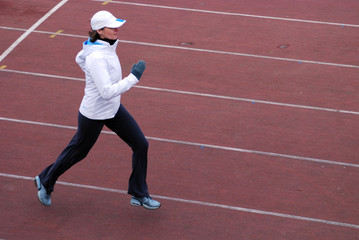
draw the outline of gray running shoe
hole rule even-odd
[[[158,209],[161,205],[160,202],[157,201],[152,199],[151,197],[147,197],[139,198],[132,196],[131,202],[130,202],[132,206],[138,207],[139,206],[143,206],[145,209],[152,210]]]
[[[51,194],[48,194],[46,190],[42,184],[41,183],[39,176],[36,176],[35,179],[35,186],[37,187],[38,191],[37,196],[38,194],[38,198],[41,203],[46,206],[51,206]]]

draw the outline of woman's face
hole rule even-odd
[[[103,39],[107,39],[114,40],[118,39],[118,34],[119,28],[109,28],[105,27],[105,28],[98,30],[97,31],[101,38]]]

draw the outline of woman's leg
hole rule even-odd
[[[122,103],[116,115],[113,119],[107,120],[105,121],[105,125],[113,131],[132,148],[133,153],[132,156],[132,172],[129,180],[128,193],[136,197],[149,197],[148,189],[146,181],[147,167],[147,159],[148,149],[149,145],[147,140],[142,132],[140,128],[134,119],[127,111]]]
[[[104,125],[103,121],[93,120],[89,119],[85,117],[79,112],[78,119],[78,128],[76,133],[68,145],[59,156],[55,162],[43,170],[39,176],[41,182],[49,195],[53,190],[56,182],[60,175],[61,175],[72,166],[86,157],[88,153],[95,143]]]

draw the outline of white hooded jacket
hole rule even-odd
[[[129,74],[126,78],[122,79],[122,72],[120,62],[116,53],[116,49],[118,42],[118,40],[112,45],[105,41],[99,40],[93,43],[88,40],[83,43],[83,49],[76,55],[76,61],[85,73],[86,79],[85,93],[80,106],[79,110],[81,114],[90,119],[100,120],[113,118],[117,112],[120,106],[121,94],[125,92],[138,82],[138,80],[133,74]]]

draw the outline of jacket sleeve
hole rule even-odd
[[[93,80],[101,95],[105,100],[109,100],[122,94],[128,90],[134,85],[139,82],[137,78],[132,74],[129,74],[127,77],[120,80],[116,83],[112,83],[110,74],[107,69],[107,65],[106,61],[102,58],[98,58],[94,57],[95,58],[87,59],[88,63],[87,67],[89,72],[93,79]]]

